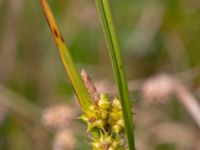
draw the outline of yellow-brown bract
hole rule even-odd
[[[40,0],[41,5],[45,16],[51,31],[58,47],[61,58],[69,77],[74,88],[74,90],[77,96],[82,109],[86,114],[87,112],[88,107],[92,104],[91,103],[90,96],[80,76],[76,67],[73,62],[73,60],[66,45],[65,44],[61,33],[56,22],[49,6],[46,0]]]

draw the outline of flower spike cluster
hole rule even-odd
[[[120,101],[116,98],[115,98],[111,100],[109,99],[108,95],[101,93],[98,102],[90,106],[87,115],[85,112],[81,117],[82,120],[87,123],[88,131],[91,135],[92,143],[92,149],[95,150],[125,150],[126,148],[125,139],[124,134],[125,136],[124,125]]]

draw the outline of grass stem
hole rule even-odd
[[[131,104],[128,89],[125,71],[120,47],[115,28],[111,11],[109,0],[96,0],[96,3],[100,18],[105,37],[108,48],[111,61],[115,77],[118,87],[118,91],[121,102],[123,114],[124,121],[125,125],[126,133],[128,144],[130,150],[135,150],[134,134],[134,130],[133,126],[131,108]]]

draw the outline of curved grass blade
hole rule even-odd
[[[121,52],[119,42],[117,38],[115,27],[114,25],[110,7],[109,0],[96,0],[96,3],[98,10],[101,22],[103,28],[106,41],[108,47],[114,73],[116,82],[117,82],[118,86],[119,97],[120,97],[122,107],[124,120],[125,126],[129,149],[131,150],[135,150],[134,133],[134,131],[132,119],[131,106],[128,89],[127,84],[126,76],[125,74],[123,61]]]
[[[55,20],[50,8],[46,0],[40,0],[41,5],[45,16],[49,26],[54,38],[56,43],[59,50],[60,55],[63,63],[73,86],[77,96],[83,112],[87,112],[87,110],[91,103],[90,96],[83,82],[73,61],[68,49],[65,44],[63,38]]]

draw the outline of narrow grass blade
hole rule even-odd
[[[128,144],[130,150],[135,150],[134,133],[134,131],[132,119],[131,106],[128,89],[127,84],[126,76],[125,74],[123,61],[119,43],[117,37],[113,20],[110,7],[109,0],[96,0],[96,3],[98,10],[101,22],[104,32],[106,40],[107,45],[109,50],[110,57],[112,64],[116,81],[118,85],[118,89],[119,95],[121,102],[123,113],[124,120]]]
[[[45,16],[46,18],[51,31],[58,47],[61,58],[70,79],[75,91],[82,109],[85,112],[87,112],[87,110],[91,103],[90,98],[90,96],[83,82],[73,61],[68,49],[65,44],[63,38],[55,20],[50,8],[46,0],[40,0],[41,5]]]

